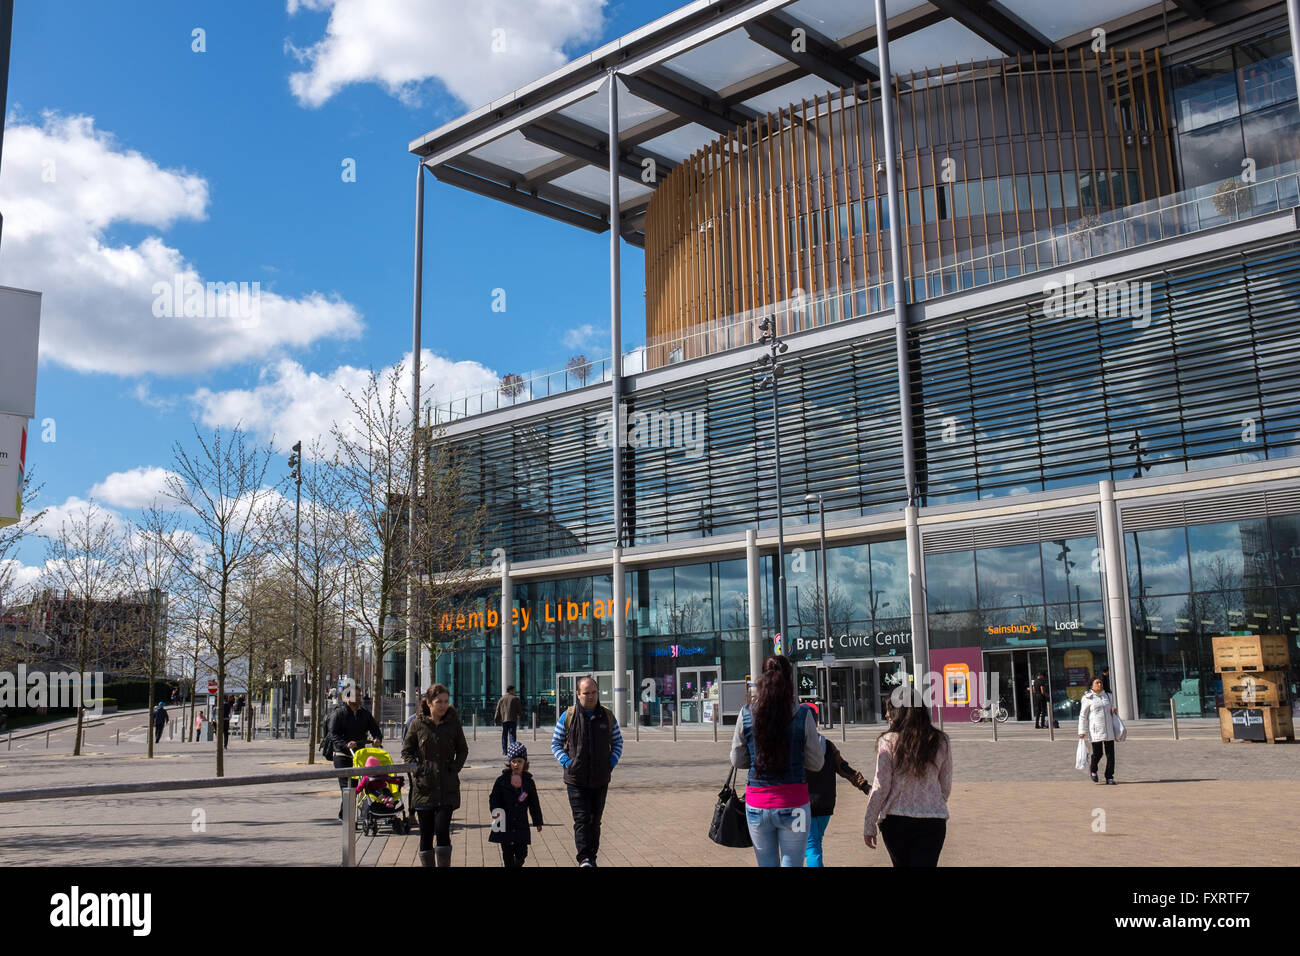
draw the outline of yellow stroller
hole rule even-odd
[[[386,822],[391,824],[393,833],[400,835],[409,833],[412,828],[401,794],[404,779],[395,775],[383,773],[381,767],[394,765],[391,757],[382,747],[364,747],[354,751],[353,766],[366,770],[366,776],[359,778],[353,777],[357,810],[356,827],[364,835],[377,836],[381,825]]]

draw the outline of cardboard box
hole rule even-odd
[[[1218,636],[1212,638],[1214,669],[1219,672],[1287,670],[1290,666],[1288,639],[1282,635],[1249,635],[1245,636]]]
[[[1219,708],[1222,741],[1226,743],[1240,740],[1276,743],[1283,739],[1294,741],[1294,724],[1289,708]]]
[[[1289,706],[1288,685],[1283,671],[1225,672],[1221,674],[1225,707],[1230,708],[1246,707],[1251,708]]]

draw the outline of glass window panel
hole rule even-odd
[[[1069,603],[1103,599],[1100,573],[1102,559],[1095,536],[1068,539],[1060,539],[1041,542],[1041,556],[1045,579],[1046,600],[1050,603]]]
[[[1292,53],[1287,33],[1282,32],[1236,46],[1240,103],[1243,112],[1258,110],[1296,98],[1296,80],[1292,63]]]
[[[1039,544],[1027,544],[996,548],[980,549],[976,551],[979,607],[983,609],[996,608],[1018,608],[1044,604],[1044,596]]]
[[[1259,518],[1213,524],[1188,526],[1187,533],[1191,564],[1192,586],[1195,591],[1222,591],[1271,585],[1273,581],[1271,563],[1269,557],[1266,519]]]
[[[929,555],[925,556],[927,606],[933,612],[966,611],[976,608],[975,565],[973,550],[953,553]]]
[[[1300,515],[1271,516],[1268,520],[1272,538],[1272,551],[1278,585],[1300,585]]]
[[[1193,64],[1175,66],[1172,71],[1174,90],[1173,95],[1178,128],[1185,131],[1198,129],[1238,116],[1237,86],[1232,51],[1225,51]]]
[[[1178,593],[1189,591],[1190,583],[1185,530],[1178,528],[1133,532],[1126,535],[1129,590],[1131,596]]]

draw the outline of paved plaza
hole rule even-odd
[[[1300,857],[1300,833],[1294,824],[1300,807],[1300,750],[1294,745],[1222,744],[1216,721],[1181,721],[1181,740],[1173,741],[1169,722],[1136,721],[1118,752],[1118,787],[1099,787],[1073,767],[1076,740],[1064,726],[1054,742],[1028,725],[1004,725],[994,743],[991,726],[948,726],[954,742],[954,782],[943,865],[1232,865],[1232,847],[1240,847],[1240,865],[1293,865]],[[178,864],[336,865],[340,857],[337,786],[328,780],[237,788],[0,804],[0,865],[107,864],[148,866]],[[706,838],[715,797],[727,773],[728,727],[715,744],[710,731],[643,731],[638,742],[631,731],[607,801],[600,861],[605,866],[754,866],[752,851],[720,848]],[[17,731],[11,743],[0,737],[0,789],[35,789],[67,785],[208,777],[214,774],[213,744],[184,744],[164,737],[154,761],[146,759],[143,714],[104,719],[89,728],[84,756],[70,757],[72,731],[35,732]],[[462,806],[452,822],[456,866],[500,866],[499,850],[489,842],[488,792],[501,767],[498,730],[481,727],[462,776]],[[559,770],[549,752],[549,727],[523,733],[539,786],[546,826],[534,839],[527,866],[573,865],[572,821]],[[889,865],[886,852],[864,847],[860,828],[866,797],[840,781],[836,812],[824,842],[828,866]],[[307,742],[301,739],[234,742],[227,754],[227,776],[306,771]],[[362,865],[415,865],[418,836],[357,837],[357,851]],[[827,730],[853,766],[871,776],[873,742],[881,727]],[[389,748],[399,760],[400,743]]]

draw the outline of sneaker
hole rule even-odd
[[[1107,778],[1105,782],[1108,785],[1116,785],[1116,780],[1112,778]]]
[[[578,863],[579,867],[594,867],[595,865],[593,862],[587,859],[584,859]]]
[[[1091,781],[1095,783],[1100,783],[1097,772],[1090,772]]]

